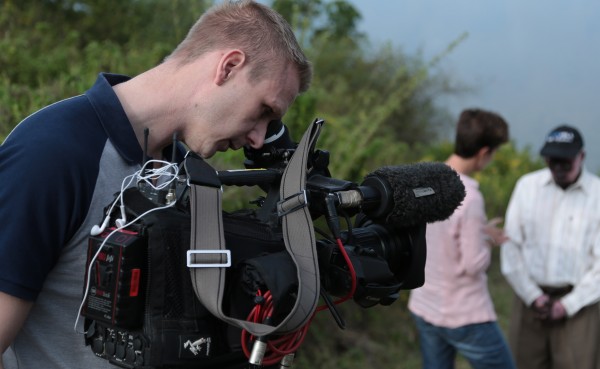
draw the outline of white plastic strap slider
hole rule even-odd
[[[187,250],[187,268],[225,268],[231,266],[231,250]],[[207,261],[203,263],[199,263],[193,262],[198,258],[196,257],[192,256],[196,254],[212,254],[212,257],[202,257]],[[226,255],[225,261],[221,261],[224,257],[216,255]],[[214,261],[210,261],[211,258]]]

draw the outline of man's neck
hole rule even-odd
[[[444,162],[456,171],[461,174],[469,176],[476,171],[476,162],[475,157],[471,158],[464,158],[459,156],[455,154],[453,154]]]

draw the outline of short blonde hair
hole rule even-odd
[[[288,22],[278,13],[269,7],[250,0],[236,1],[229,0],[214,6],[204,13],[192,27],[185,38],[177,47],[167,59],[177,59],[181,66],[195,60],[204,53],[225,47],[239,48],[244,52],[249,63],[252,67],[251,76],[252,80],[258,80],[265,76],[273,66],[290,63],[296,66],[300,82],[300,92],[304,92],[309,88],[312,77],[312,67],[301,48]]]

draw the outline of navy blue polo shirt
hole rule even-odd
[[[119,190],[119,184],[125,173],[131,174],[142,160],[142,151],[124,111],[111,86],[126,81],[130,77],[108,74],[100,74],[94,86],[84,94],[55,103],[42,109],[23,120],[9,135],[0,147],[0,291],[30,301],[37,298],[51,272],[62,273],[54,270],[60,258],[66,259],[63,264],[67,265],[72,254],[84,254],[90,225],[102,222],[103,209],[111,200],[112,195]],[[76,250],[64,250],[68,244]],[[78,273],[83,274],[83,268]]]

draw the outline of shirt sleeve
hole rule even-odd
[[[581,309],[586,306],[596,302],[600,300],[600,288],[598,288],[600,280],[600,225],[597,225],[596,229],[596,233],[589,257],[592,262],[591,266],[585,273],[579,282],[574,287],[573,291],[562,298],[561,301],[566,311],[568,316],[573,316]]]
[[[523,232],[522,219],[522,205],[526,199],[526,190],[522,180],[518,180],[510,200],[505,218],[505,232],[509,239],[501,247],[501,271],[515,292],[525,304],[531,305],[535,299],[543,293],[529,275],[524,261],[523,252],[523,247],[526,240]]]
[[[91,130],[91,134],[101,134],[82,124],[76,127],[64,125],[59,115],[52,115],[54,111],[62,112],[58,103],[55,107],[37,113],[17,126],[0,147],[0,223],[2,227],[0,234],[0,290],[13,296],[30,301],[35,300],[47,277],[61,254],[63,246],[72,238],[86,215],[95,183],[97,168],[89,164],[92,157],[99,149],[81,138],[83,133]]]
[[[491,252],[490,247],[485,239],[484,226],[486,222],[486,218],[483,198],[480,192],[473,188],[469,188],[470,193],[464,204],[459,231],[460,267],[463,272],[468,275],[477,275],[486,271],[490,264],[491,260]]]

